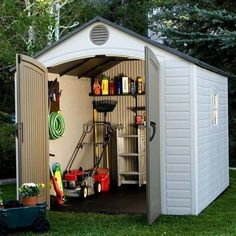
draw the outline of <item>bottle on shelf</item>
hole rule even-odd
[[[133,94],[134,95],[136,91],[136,89],[135,82],[132,78],[130,84],[131,90],[131,94]]]
[[[114,79],[111,79],[109,85],[109,91],[110,95],[114,95],[115,93],[115,83]]]
[[[128,94],[131,94],[131,82],[132,80],[129,76],[128,81]]]
[[[107,76],[102,76],[102,87],[101,85],[102,89],[102,95],[108,95],[109,93],[109,88],[108,90],[109,84],[109,77]]]
[[[143,91],[142,86],[142,77],[138,77],[137,80],[137,92],[138,94],[142,94]]]
[[[98,77],[97,79],[96,77],[93,84],[93,94],[96,95],[100,95],[101,93],[101,87],[99,81]]]
[[[116,94],[119,95],[121,94],[122,90],[122,86],[120,77],[117,77],[116,80]]]
[[[128,89],[128,77],[124,76],[122,76],[122,93],[124,94],[128,94],[129,90]]]

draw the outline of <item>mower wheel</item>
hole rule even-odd
[[[48,220],[43,217],[40,217],[36,219],[33,225],[33,231],[36,233],[43,233],[48,232],[49,228],[49,224]]]
[[[6,236],[8,234],[8,230],[7,226],[4,222],[0,222],[0,235],[2,236]]]
[[[82,186],[81,189],[81,199],[86,199],[88,195],[88,190],[87,186]]]
[[[102,187],[101,182],[97,182],[99,181],[95,182],[94,186],[94,190],[96,195],[100,193],[101,193],[102,189]]]

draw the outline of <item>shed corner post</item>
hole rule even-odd
[[[198,161],[197,156],[198,158],[197,151],[197,80],[196,82],[197,76],[197,70],[196,65],[192,64],[191,63],[189,67],[190,73],[190,103],[190,122],[191,142],[191,193],[191,214],[194,215],[198,215],[198,173]]]

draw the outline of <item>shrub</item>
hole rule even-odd
[[[5,113],[0,113],[0,162],[0,179],[7,178],[12,178],[16,176],[16,167],[15,162],[16,164],[15,157],[15,128],[14,124],[10,123],[11,119],[10,115],[4,114]]]

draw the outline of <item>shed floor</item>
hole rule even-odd
[[[94,196],[89,196],[86,200],[82,200],[78,198],[67,198],[67,202],[61,207],[56,210],[63,211],[86,212],[91,212],[111,214],[146,214],[146,187],[140,187],[132,185],[126,185],[121,187],[118,189],[113,189],[108,192],[101,192],[98,196],[92,195]]]

